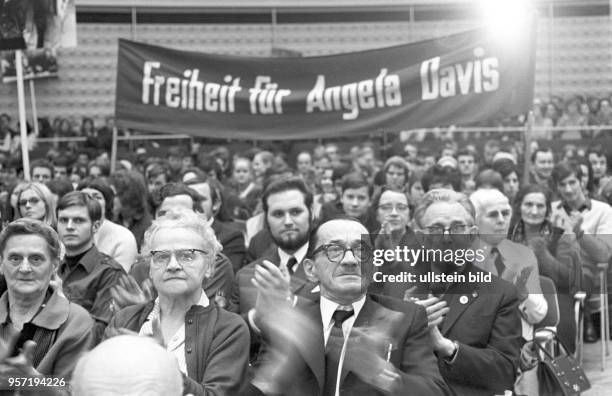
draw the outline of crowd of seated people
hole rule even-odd
[[[0,256],[0,335],[0,365],[5,375],[74,375],[75,392],[107,387],[101,367],[126,381],[102,352],[124,345],[114,337],[150,337],[152,342],[134,344],[134,353],[143,348],[169,371],[167,381],[180,395],[333,395],[338,394],[495,395],[514,390],[518,395],[537,395],[538,371],[523,364],[521,357],[548,309],[538,278],[548,276],[557,287],[560,317],[556,332],[571,352],[577,347],[572,299],[579,290],[591,295],[598,293],[598,265],[612,258],[612,179],[608,173],[608,152],[596,145],[557,151],[542,145],[531,150],[529,174],[524,174],[522,147],[492,138],[482,146],[446,141],[435,155],[414,142],[397,145],[391,155],[381,156],[378,144],[367,141],[346,149],[339,143],[320,144],[290,156],[273,148],[231,152],[231,145],[214,149],[170,146],[161,157],[147,157],[143,151],[119,161],[113,173],[104,148],[70,155],[53,147],[49,157],[32,159],[27,182],[17,161],[7,161],[2,173]],[[482,251],[480,260],[434,256],[410,262],[390,257],[375,263],[376,250],[414,249]],[[597,340],[597,306],[586,304],[585,342]],[[418,275],[435,274],[452,280],[443,283],[434,277],[416,284],[379,280],[410,273]],[[146,386],[146,376],[160,367],[142,363],[124,369]],[[459,275],[474,276],[478,282],[461,282]]]

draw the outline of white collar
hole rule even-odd
[[[320,296],[320,306],[322,321],[324,328],[330,324],[332,319],[333,314],[341,305],[337,303],[330,300],[323,296]],[[365,303],[366,296],[364,294],[360,299],[356,301],[351,304],[354,312],[354,319],[358,316]]]
[[[280,263],[286,264],[291,257],[295,257],[297,261],[296,265],[293,270],[302,262],[308,250],[309,243],[307,242],[303,245],[296,251],[292,254],[287,253],[280,248],[277,249],[280,260]]]
[[[213,214],[210,219],[207,220],[207,223],[211,228],[215,220],[215,218]]]

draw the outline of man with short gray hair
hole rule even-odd
[[[485,278],[486,273],[477,267],[479,257],[477,251],[467,257],[478,229],[475,225],[475,209],[466,195],[447,189],[434,189],[425,194],[415,212],[415,219],[418,230],[417,237],[421,237],[424,248],[444,252],[418,264],[420,271],[446,277],[456,277],[456,282],[420,282],[418,293],[409,293],[406,297],[427,308],[430,334],[438,360],[438,366],[442,375],[455,394],[461,396],[489,396],[513,389],[519,358],[521,328],[516,287],[496,277]],[[464,282],[460,276],[466,277]],[[452,255],[446,254],[450,250]]]

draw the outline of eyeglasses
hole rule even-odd
[[[344,258],[347,251],[350,250],[355,258],[357,260],[361,262],[369,260],[372,256],[372,249],[369,245],[362,243],[357,244],[351,247],[345,247],[339,244],[333,243],[325,244],[320,246],[313,251],[313,256],[317,254],[322,251],[325,251],[327,257],[330,262],[336,263],[341,262]]]
[[[36,197],[32,197],[27,199],[22,199],[18,201],[19,206],[25,206],[29,203],[31,205],[35,205],[39,203],[41,201],[40,198]]]
[[[390,204],[383,204],[378,206],[378,210],[379,209],[384,212],[392,212],[394,208],[398,212],[403,212],[409,209],[409,206],[405,204],[399,204],[395,205],[388,203]]]
[[[500,215],[505,218],[508,217],[510,217],[511,213],[511,211],[507,209],[499,211],[498,210],[494,210],[490,212],[487,212],[486,215],[487,217],[496,219],[500,217]]]
[[[190,266],[196,261],[198,252],[206,256],[210,253],[199,249],[180,249],[175,251],[166,250],[152,251],[150,252],[152,259],[153,264],[159,267],[165,267],[169,264],[173,254],[179,264],[183,266]]]
[[[443,235],[447,233],[447,232],[451,235],[456,234],[460,234],[464,233],[468,226],[464,224],[454,224],[449,227],[445,227],[437,225],[425,227],[429,234],[436,235]]]

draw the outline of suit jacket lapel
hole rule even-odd
[[[478,287],[474,286],[469,288],[463,287],[458,288],[453,285],[446,294],[443,299],[443,300],[447,302],[450,309],[442,324],[441,331],[442,335],[446,335],[455,323],[464,312],[478,297]]]

